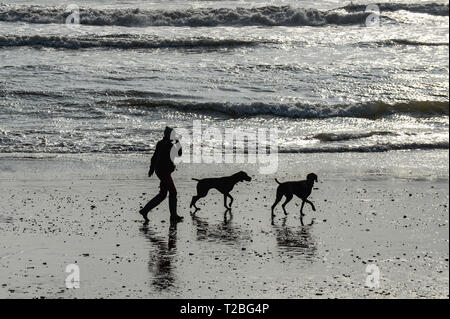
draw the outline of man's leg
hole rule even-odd
[[[140,214],[143,216],[146,221],[148,221],[147,215],[149,211],[155,208],[156,207],[166,198],[168,190],[167,185],[163,180],[161,180],[160,185],[160,190],[158,194],[145,205],[145,207],[140,210]]]
[[[171,175],[168,175],[166,180],[167,182],[167,186],[169,194],[169,204],[170,216],[170,220],[174,222],[178,222],[183,220],[183,217],[179,216],[177,213],[177,191],[172,178]]]

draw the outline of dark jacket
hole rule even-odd
[[[176,155],[181,156],[182,154],[182,149],[180,143],[177,141],[174,145],[170,139],[165,138],[157,143],[154,153],[151,160],[149,175],[153,174],[154,171],[158,175],[164,175],[171,174],[175,169],[175,165],[172,160],[170,155],[173,147]]]

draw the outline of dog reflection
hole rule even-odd
[[[174,269],[173,260],[176,253],[177,233],[177,223],[171,224],[169,229],[168,240],[163,237],[158,235],[145,224],[141,229],[143,234],[156,250],[151,252],[148,264],[148,268],[153,277],[152,285],[159,290],[167,289],[174,286],[175,279],[173,271]]]
[[[214,242],[222,242],[228,244],[235,244],[242,241],[248,241],[252,238],[250,232],[241,229],[232,223],[233,216],[229,211],[228,215],[226,211],[224,214],[224,219],[222,223],[212,225],[203,219],[195,215],[191,215],[193,223],[197,231],[197,240],[204,240]]]
[[[273,225],[274,230],[276,238],[276,242],[278,247],[282,252],[291,254],[292,255],[303,256],[306,260],[313,261],[317,250],[316,243],[314,239],[311,235],[311,231],[314,221],[313,219],[311,223],[300,228],[298,227],[291,227],[286,225],[286,218],[283,218],[281,225]]]

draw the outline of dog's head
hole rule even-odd
[[[316,174],[315,173],[311,173],[307,175],[307,180],[310,181],[314,182],[318,182],[318,178]]]
[[[248,181],[248,182],[252,180],[252,179],[248,174],[243,171],[241,171],[235,174],[235,175],[238,181],[242,182],[243,181]]]

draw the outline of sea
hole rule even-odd
[[[199,121],[204,128],[255,130],[277,128],[277,147],[281,153],[377,152],[449,149],[449,1],[387,1],[383,2],[322,0],[237,1],[101,0],[72,0],[10,1],[0,0],[0,154],[19,156],[59,154],[150,154],[166,126],[191,129]]]

